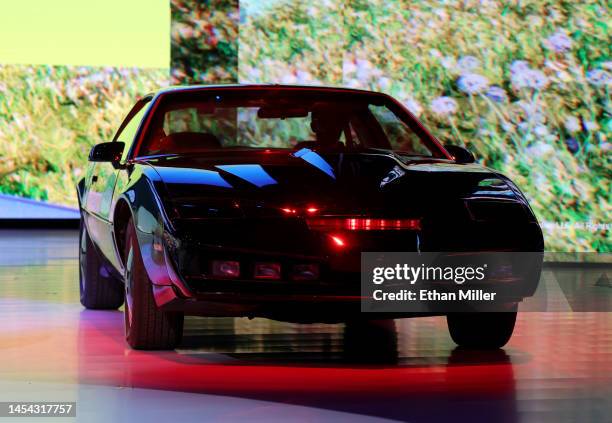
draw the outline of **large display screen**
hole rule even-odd
[[[52,204],[76,209],[75,183],[84,175],[89,149],[96,143],[110,140],[122,119],[137,98],[169,83],[170,21],[169,4],[164,0],[136,0],[128,2],[113,0],[85,2],[77,0],[22,0],[18,2],[3,2],[0,13],[0,194],[3,206],[0,210],[0,218],[58,216],[66,216],[67,208],[39,207],[33,202],[10,201],[17,196]]]
[[[433,1],[417,0],[409,2],[395,0],[349,1],[336,2],[321,0],[304,2],[243,0],[238,7],[233,2],[217,2],[217,20],[221,23],[221,14],[231,23],[239,12],[238,59],[238,83],[328,84],[383,91],[397,98],[443,142],[467,146],[483,165],[500,171],[512,178],[527,196],[543,228],[548,251],[611,251],[611,138],[610,91],[612,84],[612,62],[609,38],[609,8],[602,2],[507,1],[457,0]],[[211,30],[225,41],[233,35],[222,26]]]
[[[524,191],[543,227],[548,251],[612,251],[610,231],[612,166],[610,161],[612,123],[610,96],[612,73],[609,36],[609,9],[602,1],[562,2],[538,0],[512,1],[456,0],[434,1],[316,1],[298,2],[280,0],[210,1],[206,2],[177,0],[157,6],[168,9],[172,24],[158,28],[171,43],[166,55],[171,67],[112,63],[110,67],[31,62],[37,65],[4,60],[5,48],[0,52],[0,98],[0,192],[75,206],[74,184],[86,165],[86,154],[92,144],[109,138],[136,97],[166,84],[255,83],[320,84],[354,87],[386,92],[397,98],[443,142],[468,146],[482,164],[507,174]]]

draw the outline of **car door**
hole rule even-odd
[[[87,175],[87,183],[88,188],[85,195],[85,202],[84,207],[86,211],[87,225],[91,238],[108,261],[117,269],[121,268],[120,261],[115,248],[111,215],[114,205],[114,190],[120,172],[126,172],[122,167],[117,168],[112,163],[100,162],[90,163]],[[124,120],[112,141],[115,142],[120,141],[126,143],[121,163],[126,161],[131,146],[137,133],[143,116],[147,109],[146,105],[150,102],[150,97],[141,100],[133,107]]]

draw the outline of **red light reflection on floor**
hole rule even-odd
[[[443,318],[427,318],[396,321],[397,331],[390,326],[376,335],[340,325],[293,325],[264,320],[228,319],[188,319],[184,344],[175,352],[146,352],[129,350],[123,339],[122,312],[86,311],[78,304],[77,266],[75,262],[47,266],[0,266],[1,295],[0,300],[0,383],[19,382],[50,382],[80,385],[117,386],[213,394],[306,406],[409,421],[584,421],[612,414],[612,313],[521,313],[514,336],[505,350],[489,353],[460,351],[454,348]]]

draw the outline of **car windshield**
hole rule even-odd
[[[137,156],[207,152],[228,149],[294,149],[307,148],[350,152],[368,149],[384,149],[415,157],[445,157],[440,148],[409,114],[385,96],[373,94],[346,91],[295,89],[241,89],[227,90],[211,89],[171,92],[163,96],[151,120],[142,144],[138,149]]]

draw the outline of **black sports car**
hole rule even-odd
[[[514,184],[500,173],[475,164],[472,154],[459,146],[443,146],[399,103],[386,94],[349,89],[263,85],[170,88],[139,99],[120,126],[113,140],[93,146],[87,174],[77,185],[81,213],[80,260],[80,303],[90,309],[116,309],[125,302],[125,333],[132,348],[157,349],[174,348],[181,340],[184,315],[265,317],[296,322],[341,322],[380,317],[360,312],[360,252],[365,251],[543,251],[542,232],[526,200]],[[503,346],[513,333],[517,303],[511,303],[505,313],[450,313],[447,317],[452,338],[460,345],[486,347]]]

